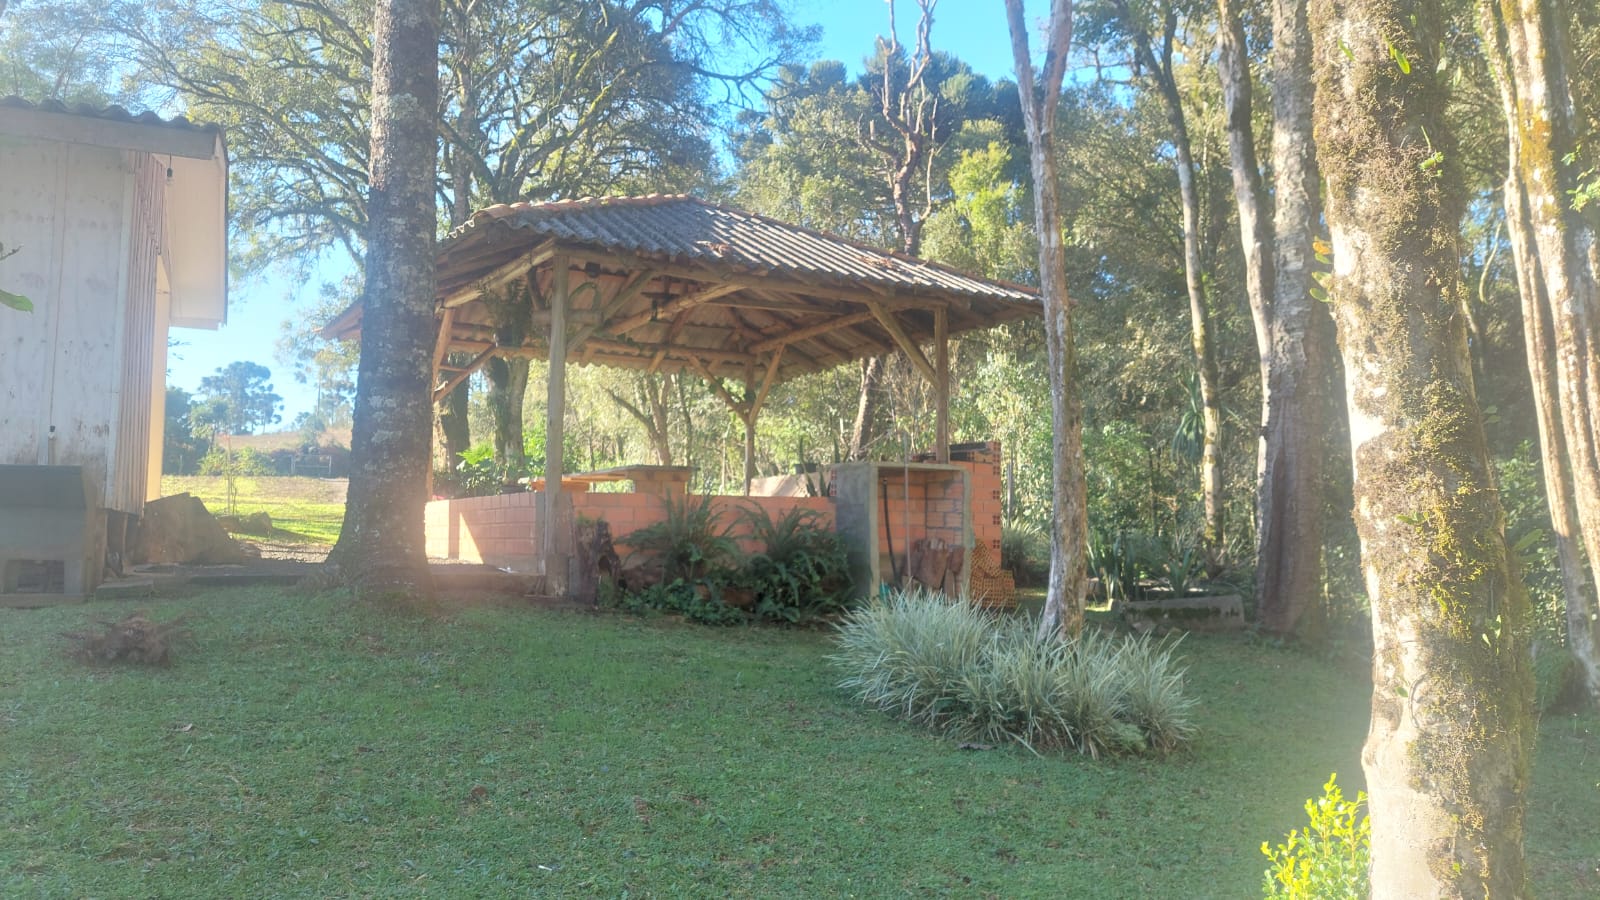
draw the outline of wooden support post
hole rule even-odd
[[[747,405],[743,417],[745,421],[745,465],[744,496],[750,497],[754,475],[755,424],[771,388],[775,382],[785,348],[780,346],[769,360],[762,380],[759,386],[750,385],[747,380]],[[753,369],[747,369],[747,379],[753,379]]]
[[[950,374],[948,344],[948,310],[942,307],[934,309],[934,365],[936,378],[934,382],[936,411],[936,462],[947,464],[950,460],[950,447],[951,439],[949,414],[950,398]]]
[[[440,318],[439,328],[432,357],[431,377],[429,382],[430,394],[430,406],[433,416],[437,417],[438,413],[436,407],[441,397],[433,390],[439,383],[441,365],[447,355],[456,311],[452,308],[445,308]],[[424,495],[429,501],[433,498],[434,476],[434,440],[429,439],[428,464],[426,470]]]
[[[547,594],[564,595],[568,587],[567,560],[563,551],[562,529],[566,527],[562,517],[561,490],[563,466],[565,375],[567,348],[566,315],[569,302],[569,262],[564,256],[554,259],[554,279],[550,298],[549,369],[547,385],[547,407],[542,548]]]
[[[754,472],[755,430],[755,414],[753,409],[742,416],[744,423],[744,488],[743,495],[748,498],[751,494]]]

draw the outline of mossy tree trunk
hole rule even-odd
[[[1222,84],[1233,183],[1246,265],[1246,285],[1256,332],[1262,388],[1262,422],[1258,452],[1256,510],[1256,616],[1263,630],[1281,635],[1295,632],[1308,605],[1319,594],[1324,513],[1322,497],[1331,390],[1335,382],[1332,321],[1325,307],[1311,297],[1312,243],[1318,215],[1318,177],[1312,142],[1311,51],[1305,0],[1274,0],[1272,25],[1273,189],[1269,194],[1259,166],[1253,127],[1253,92],[1246,35],[1239,0],[1218,0],[1218,68]]]
[[[1597,240],[1592,223],[1570,205],[1581,163],[1568,158],[1578,149],[1580,127],[1569,83],[1572,53],[1567,34],[1572,12],[1563,0],[1479,0],[1480,30],[1491,58],[1508,126],[1508,170],[1504,200],[1522,302],[1524,332],[1540,435],[1544,479],[1563,581],[1569,650],[1580,663],[1590,701],[1600,703],[1600,611],[1589,566],[1583,559],[1600,560],[1600,283],[1592,252]]]
[[[1077,371],[1071,303],[1067,292],[1064,243],[1059,204],[1059,184],[1052,138],[1072,33],[1072,0],[1052,0],[1045,59],[1036,85],[1021,0],[1004,0],[1029,145],[1044,313],[1053,425],[1051,570],[1039,634],[1075,635],[1082,630],[1087,579],[1087,511],[1085,469],[1082,439],[1082,407],[1076,384]]]
[[[1472,379],[1461,300],[1459,174],[1443,113],[1448,99],[1436,73],[1443,20],[1438,0],[1313,0],[1317,89],[1316,138],[1320,167],[1327,177],[1327,217],[1335,255],[1331,293],[1344,363],[1354,465],[1356,516],[1374,632],[1372,721],[1363,754],[1373,819],[1372,892],[1379,897],[1524,897],[1523,831],[1533,729],[1526,595],[1513,573]]]
[[[527,471],[524,407],[530,372],[530,360],[525,357],[495,357],[487,363],[484,370],[488,381],[488,402],[494,426],[493,443],[495,467],[507,484],[513,482]],[[521,336],[507,346],[520,346]]]
[[[437,68],[438,0],[387,0],[376,5],[373,48],[371,154],[363,322],[351,454],[351,473],[344,526],[333,557],[361,593],[373,596],[432,594],[424,551],[423,511],[432,435],[432,359],[436,336],[434,260],[438,85]]]

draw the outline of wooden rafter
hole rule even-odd
[[[894,317],[890,311],[877,304],[868,304],[873,315],[890,335],[912,363],[930,383],[937,384],[938,378],[934,367],[919,347],[909,337],[900,323]]]
[[[860,323],[872,320],[877,317],[874,312],[868,311],[839,317],[772,337],[754,345],[749,348],[754,354],[782,348],[788,345],[830,332],[841,330]]]
[[[673,317],[719,297],[732,293],[740,289],[739,285],[725,283],[712,285],[693,294],[677,298],[649,311],[639,313],[616,322],[608,329],[611,334],[620,336],[643,325],[656,320]]]
[[[614,315],[625,305],[639,294],[645,286],[660,273],[652,269],[641,269],[633,273],[603,305],[596,321],[579,329],[570,342],[570,347],[581,347],[591,337]]]
[[[554,241],[545,241],[526,254],[521,254],[498,267],[480,279],[475,280],[444,298],[441,305],[446,308],[456,307],[503,287],[546,262],[554,255]]]
[[[488,361],[494,355],[497,348],[491,344],[475,356],[464,369],[458,370],[455,375],[442,384],[436,387],[433,393],[433,401],[437,403],[450,393],[457,386],[468,378]]]

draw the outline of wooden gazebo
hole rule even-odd
[[[551,510],[561,486],[566,363],[609,365],[645,371],[688,371],[698,374],[744,423],[746,486],[752,474],[755,421],[773,385],[870,356],[901,350],[936,390],[938,459],[947,462],[949,386],[948,337],[1041,313],[1038,294],[1026,287],[971,276],[944,266],[686,196],[651,196],[499,205],[480,211],[440,243],[437,268],[440,333],[434,356],[436,401],[493,357],[526,356],[549,360],[545,482]],[[325,335],[348,339],[360,333],[359,304],[328,325]],[[471,355],[462,369],[445,363],[453,351]],[[742,382],[743,391],[729,390],[729,381]]]

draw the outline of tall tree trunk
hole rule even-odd
[[[1527,352],[1536,406],[1547,500],[1556,537],[1565,598],[1569,648],[1582,666],[1590,701],[1600,703],[1600,608],[1583,550],[1591,564],[1600,559],[1600,283],[1593,261],[1596,236],[1590,222],[1571,208],[1568,193],[1576,187],[1575,166],[1565,160],[1577,148],[1577,123],[1568,76],[1571,54],[1566,35],[1571,13],[1563,0],[1480,0],[1479,13],[1484,42],[1491,51],[1508,126],[1509,170],[1504,193],[1509,235],[1518,271]]]
[[[1223,476],[1221,467],[1222,421],[1220,377],[1202,273],[1199,188],[1186,116],[1173,68],[1173,46],[1178,14],[1170,9],[1163,20],[1164,33],[1158,50],[1125,0],[1116,0],[1117,8],[1134,39],[1136,57],[1155,86],[1170,127],[1183,213],[1184,263],[1186,288],[1190,307],[1192,343],[1201,395],[1203,436],[1200,475],[1204,512],[1204,539],[1209,568],[1216,568],[1224,539]]]
[[[488,399],[494,424],[494,464],[507,484],[513,483],[527,472],[525,442],[524,403],[530,370],[530,362],[526,357],[508,358],[496,357],[484,367],[489,383]]]
[[[1258,622],[1268,633],[1294,633],[1306,608],[1318,594],[1324,513],[1321,497],[1331,378],[1332,321],[1325,308],[1310,297],[1313,229],[1317,218],[1318,179],[1311,136],[1311,62],[1305,0],[1275,0],[1273,28],[1273,135],[1275,203],[1269,198],[1260,171],[1253,130],[1253,95],[1245,34],[1238,0],[1219,0],[1218,67],[1222,82],[1233,182],[1246,265],[1246,284],[1256,332],[1262,388],[1262,425],[1258,453],[1256,509],[1256,605]]]
[[[1372,895],[1378,897],[1525,897],[1522,844],[1533,731],[1527,596],[1513,574],[1473,384],[1461,307],[1459,172],[1443,114],[1448,98],[1436,75],[1443,17],[1437,0],[1314,0],[1312,28],[1317,41],[1316,149],[1327,180],[1327,215],[1335,256],[1331,292],[1344,362],[1354,464],[1356,515],[1374,629],[1372,721],[1363,756],[1372,807]]]
[[[439,462],[446,471],[454,471],[463,453],[470,447],[471,441],[468,417],[470,394],[467,386],[471,379],[465,379],[438,404],[437,425],[444,458]],[[450,360],[454,365],[466,366],[471,360],[466,354],[451,354]]]
[[[1044,64],[1036,87],[1021,0],[1004,0],[1029,145],[1046,339],[1053,424],[1051,570],[1044,609],[1039,627],[1041,635],[1074,635],[1082,630],[1087,583],[1087,511],[1081,401],[1076,392],[1076,364],[1072,312],[1066,284],[1065,255],[1053,134],[1072,33],[1072,0],[1052,0]]]
[[[670,437],[669,399],[668,391],[674,376],[646,375],[638,376],[635,382],[637,403],[629,400],[612,390],[607,389],[607,393],[619,406],[644,427],[657,463],[664,466],[674,465]]]
[[[848,460],[859,461],[867,459],[874,439],[874,426],[881,392],[884,357],[875,356],[862,360],[860,386],[856,416],[852,424]]]
[[[346,517],[334,558],[363,595],[432,594],[424,551],[423,511],[432,431],[431,400],[432,355],[436,338],[434,252],[438,85],[437,68],[438,0],[385,0],[375,10],[368,241],[363,301],[364,309]]]

